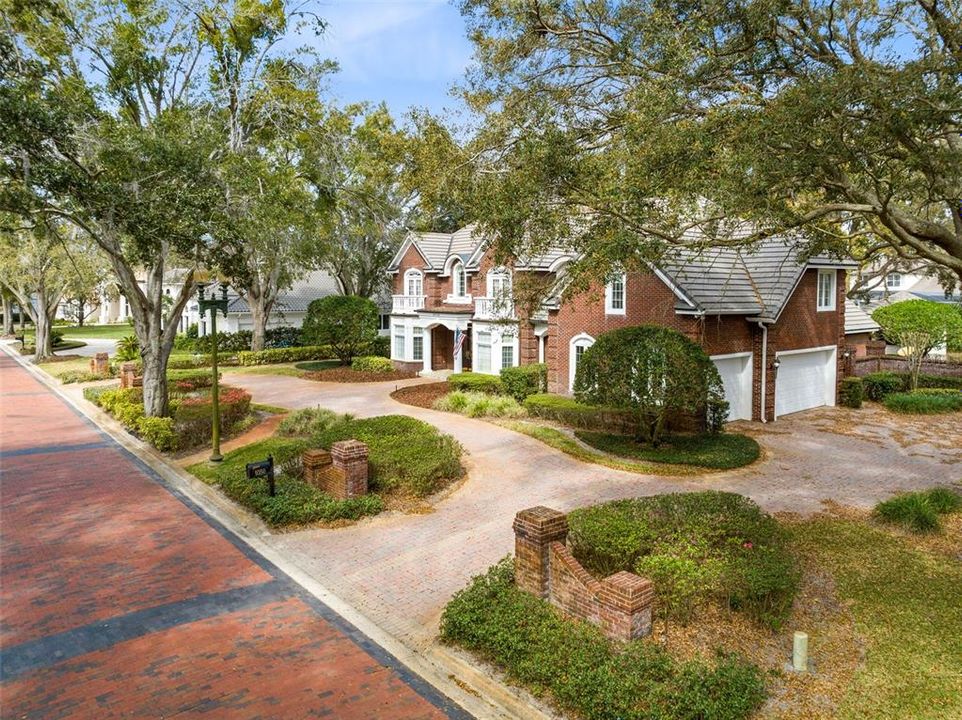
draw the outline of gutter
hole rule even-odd
[[[767,399],[767,348],[768,340],[768,328],[764,321],[758,320],[757,322],[762,331],[761,381],[760,394],[761,405],[760,406],[760,415],[762,423],[767,423],[766,401]]]

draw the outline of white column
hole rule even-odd
[[[461,351],[455,356],[454,361],[454,372],[458,373],[462,372],[463,368],[463,360],[464,350],[463,345]],[[466,328],[461,328],[462,333],[466,332]]]
[[[430,372],[432,369],[432,346],[431,344],[432,328],[423,328],[423,335],[422,347],[423,357],[423,372]]]

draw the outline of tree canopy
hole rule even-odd
[[[479,61],[464,83],[464,96],[483,117],[482,130],[457,159],[473,167],[475,213],[514,255],[560,238],[585,255],[581,265],[600,276],[614,266],[653,257],[699,230],[711,245],[749,242],[763,234],[802,231],[811,250],[829,249],[928,261],[962,277],[962,4],[929,0],[811,0],[700,0],[683,4],[659,0],[461,0]],[[733,232],[731,218],[751,220],[752,233]]]
[[[962,341],[962,311],[955,305],[918,299],[898,302],[878,308],[872,313],[872,317],[879,325],[886,340],[901,347],[909,361],[912,387],[917,386],[922,361],[934,349],[942,345],[952,346]]]
[[[377,336],[378,330],[378,310],[376,304],[370,299],[361,297],[331,295],[311,302],[302,327],[302,339],[308,345],[328,345],[344,366],[350,364],[352,358],[369,351]]]

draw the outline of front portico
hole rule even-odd
[[[436,370],[452,370],[457,373],[471,368],[471,308],[463,310],[439,311],[418,310],[414,315],[391,316],[391,359],[399,362],[415,364],[421,362],[424,373]],[[460,352],[454,356],[454,345],[459,332],[465,335]]]

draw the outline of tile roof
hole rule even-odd
[[[857,304],[852,300],[846,299],[845,304],[845,333],[850,334],[868,332],[872,332],[879,329],[879,325],[872,319],[870,314],[862,307]]]

